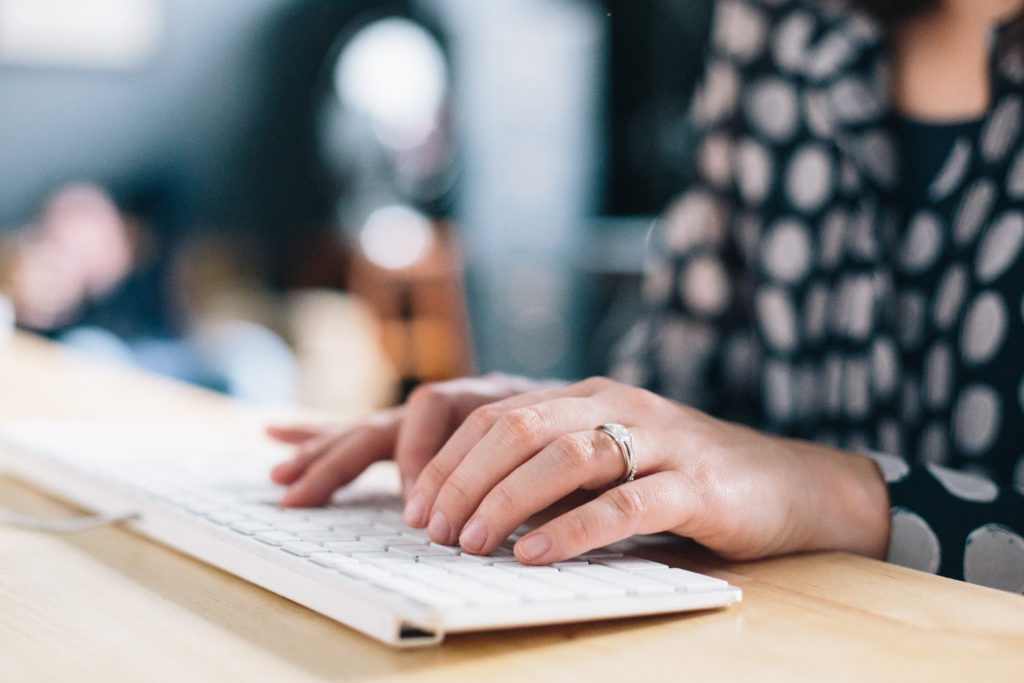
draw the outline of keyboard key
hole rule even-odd
[[[459,556],[470,562],[481,565],[489,565],[493,564],[494,560],[491,556],[485,556],[462,552]]]
[[[541,574],[549,575],[552,574],[557,574],[559,570],[553,567],[547,566],[528,566],[515,563],[500,563],[493,566],[497,569],[526,577],[531,577],[536,578],[536,575]]]
[[[393,545],[388,548],[388,552],[399,554],[411,558],[418,558],[422,557],[439,556],[446,557],[451,555],[447,550],[443,550],[426,545]]]
[[[565,600],[574,598],[574,593],[563,586],[540,582],[523,576],[503,571],[493,566],[478,566],[453,570],[452,573],[512,593],[527,601],[536,601]]]
[[[386,527],[380,526],[373,524],[344,523],[342,524],[331,524],[329,530],[350,535],[357,539],[360,535],[376,534],[382,534],[393,533]]]
[[[343,553],[367,552],[380,551],[380,547],[375,545],[358,541],[341,541],[339,542],[325,542],[321,544],[328,550],[332,552]]]
[[[286,532],[274,531],[266,531],[255,534],[255,539],[268,545],[279,546],[288,543],[298,542],[300,539],[292,534]]]
[[[394,553],[378,548],[373,551],[367,552],[353,553],[349,556],[362,562],[382,566],[407,564],[413,559],[406,556]]]
[[[687,592],[706,592],[726,589],[728,585],[727,581],[681,569],[672,568],[668,569],[655,569],[643,571],[640,575],[655,580],[668,583]]]
[[[310,561],[322,566],[330,568],[338,568],[342,566],[357,563],[358,561],[346,555],[336,553],[324,552],[311,553],[308,557]]]
[[[416,580],[434,583],[441,585],[451,577],[450,573],[440,568],[417,562],[418,563],[406,563],[393,565],[389,570],[392,573]]]
[[[303,509],[303,519],[316,522],[330,526],[334,524],[365,525],[370,523],[369,518],[359,515],[347,510],[329,507],[327,508]]]
[[[593,563],[628,572],[635,573],[652,570],[668,569],[668,565],[640,558],[624,558],[620,556],[618,558],[598,559],[594,560]]]
[[[207,519],[217,524],[226,525],[246,519],[246,516],[236,511],[228,510],[221,510],[207,515]]]
[[[459,555],[462,552],[458,546],[453,546],[443,545],[433,542],[429,542],[428,544],[431,548],[435,549],[441,553],[448,555],[455,556]]]
[[[355,562],[345,563],[339,562],[335,568],[341,573],[351,577],[367,581],[371,581],[392,575],[387,570],[375,565],[359,562]]]
[[[436,556],[424,556],[420,561],[421,563],[428,564],[444,569],[450,569],[453,567],[471,567],[482,566],[478,561],[468,559],[461,555],[456,556],[446,555],[438,555]]]
[[[544,582],[527,578],[517,578],[518,585],[506,584],[505,586],[514,592],[518,592],[526,601],[536,602],[565,601],[575,599],[575,593],[567,588]]]
[[[371,579],[373,583],[386,589],[392,590],[412,599],[429,605],[443,608],[448,607],[460,606],[466,603],[466,599],[461,596],[433,586],[422,584],[404,577],[393,575],[389,575]]]
[[[218,503],[205,500],[197,500],[189,503],[185,505],[186,509],[190,512],[201,515],[207,515],[222,510],[223,506]]]
[[[278,522],[273,525],[279,530],[293,533],[306,532],[326,532],[330,531],[330,527],[322,524],[303,520]]]
[[[452,575],[467,577],[479,580],[477,577],[489,575],[490,572],[497,571],[493,566],[487,565],[474,564],[474,565],[455,566],[447,568]]]
[[[289,511],[283,510],[275,506],[256,504],[246,504],[240,505],[236,504],[233,509],[251,519],[263,521],[275,521],[287,519]]]
[[[574,575],[608,583],[620,587],[630,594],[647,595],[665,594],[674,592],[674,586],[668,583],[647,578],[641,574],[633,574],[600,565],[590,565],[582,567],[569,567],[561,571]]]
[[[435,588],[446,590],[472,603],[480,605],[501,605],[516,604],[522,601],[518,595],[503,589],[476,581],[471,578],[454,574],[450,574],[442,579],[436,579],[428,575],[423,581]]]
[[[273,527],[267,523],[253,520],[244,520],[235,522],[229,525],[231,529],[239,533],[250,535],[260,532],[273,530]]]
[[[402,516],[402,512],[397,510],[381,509],[376,512],[374,518],[377,522],[391,527],[396,530],[403,529],[406,527]]]
[[[303,542],[286,543],[279,547],[286,552],[302,557],[308,557],[315,553],[324,552],[325,548],[323,546],[313,543]]]
[[[399,534],[390,534],[382,535],[372,534],[359,536],[359,541],[372,544],[380,548],[386,548],[392,545],[410,545],[410,539]]]
[[[430,544],[431,542],[428,531],[424,529],[414,529],[410,527],[406,527],[401,529],[401,534],[410,538],[418,543],[426,544]]]
[[[556,585],[586,598],[614,598],[626,595],[626,590],[618,586],[604,582],[573,574],[559,570],[552,574],[537,574],[534,578],[539,581]]]
[[[320,543],[330,542],[357,541],[356,537],[346,533],[329,531],[302,531],[294,532],[297,537],[304,541]]]

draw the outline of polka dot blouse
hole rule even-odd
[[[809,0],[719,0],[704,78],[695,99],[693,115],[699,141],[694,182],[666,213],[654,237],[655,256],[645,287],[652,311],[622,343],[619,378],[769,431],[835,446],[875,457],[888,483],[892,508],[891,562],[977,583],[1024,593],[1024,83],[1024,58],[993,52],[994,102],[983,120],[937,127],[899,120],[888,105],[887,55],[879,26],[839,4]]]

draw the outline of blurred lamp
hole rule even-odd
[[[413,265],[423,257],[432,243],[433,236],[430,221],[422,214],[406,206],[396,205],[378,209],[371,214],[365,222],[358,238],[365,257],[377,266],[393,270],[403,269]]]
[[[346,107],[364,115],[370,120],[381,143],[395,150],[413,149],[426,141],[434,127],[445,99],[447,88],[446,58],[437,40],[421,25],[408,19],[393,17],[372,22],[358,32],[342,50],[334,69],[334,85],[337,96]]]

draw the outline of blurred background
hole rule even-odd
[[[683,186],[691,151],[685,116],[708,29],[710,0],[0,0],[0,292],[14,303],[19,325],[81,349],[263,403],[291,402],[344,413],[390,404],[417,383],[490,370],[571,379],[606,371],[611,345],[637,315],[645,236],[657,214]]]

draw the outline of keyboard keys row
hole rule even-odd
[[[381,577],[397,574],[407,579],[427,585],[444,594],[443,603],[450,604],[455,597],[466,603],[485,605],[571,600],[578,597],[595,599],[640,596],[667,595],[678,591],[695,592],[724,589],[727,585],[724,581],[646,561],[627,560],[624,564],[635,571],[627,571],[600,564],[571,565],[562,569],[554,567],[530,567],[510,563],[462,565],[430,558],[422,562],[412,563],[392,551],[345,554],[320,552],[307,554],[311,561],[354,577],[380,584]],[[292,549],[306,552],[309,548],[297,547]]]
[[[337,508],[310,510],[282,510],[272,505],[191,500],[183,507],[239,534],[346,575],[403,594],[416,601],[437,607],[506,605],[524,602],[545,602],[666,595],[680,591],[691,592],[725,589],[726,582],[643,559],[623,557],[620,553],[597,549],[568,561],[545,567],[521,566],[512,552],[513,537],[488,557],[463,553],[459,548],[432,543],[425,530],[411,529],[403,524],[397,511],[356,512]],[[517,538],[530,529],[523,527],[515,532]]]

